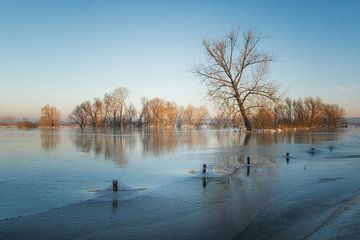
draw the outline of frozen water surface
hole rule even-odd
[[[356,128],[333,131],[304,131],[245,135],[232,130],[174,131],[87,131],[83,133],[73,129],[40,129],[27,131],[0,127],[0,239],[340,239],[352,239],[359,235],[360,213],[360,130]],[[204,163],[211,168],[211,174],[223,177],[203,178],[198,176]],[[120,191],[116,193],[110,191],[112,178],[120,181]],[[246,156],[250,156],[251,164],[247,165]],[[286,152],[290,153],[290,158],[286,159]],[[313,147],[316,151],[309,152]]]

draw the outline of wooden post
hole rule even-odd
[[[205,174],[206,172],[206,164],[203,164],[203,166],[202,173]]]
[[[251,157],[247,156],[247,165],[250,165],[250,158]]]
[[[119,191],[118,190],[118,181],[116,180],[112,180],[112,190],[115,192]]]
[[[288,165],[289,162],[289,153],[287,151],[286,156],[286,161]]]

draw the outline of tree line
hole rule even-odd
[[[292,127],[311,128],[317,128],[322,127],[335,128],[343,126],[345,122],[344,118],[345,110],[336,104],[325,104],[321,98],[306,97],[305,99],[300,98],[296,100],[291,100],[290,98],[286,98],[282,101],[275,104],[274,107],[261,107],[258,111],[253,120],[256,127],[260,129],[273,128],[288,128]]]
[[[110,128],[135,127],[164,127],[171,128],[184,126],[191,127],[200,127],[203,122],[209,115],[207,108],[204,106],[197,107],[189,104],[185,107],[178,106],[176,103],[162,99],[156,97],[150,100],[145,97],[141,98],[141,109],[139,112],[132,103],[128,103],[127,99],[129,94],[127,88],[123,87],[118,87],[114,91],[105,94],[103,98],[96,98],[92,101],[86,101],[76,106],[68,117],[82,129],[88,126],[95,128],[110,127]]]

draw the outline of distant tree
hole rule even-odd
[[[94,129],[96,126],[97,120],[95,114],[95,110],[94,112],[93,106],[90,101],[86,101],[81,105],[82,107],[82,109],[85,113],[87,117],[87,118],[91,124]]]
[[[97,98],[95,98],[94,101],[92,108],[93,108],[93,116],[94,114],[95,123],[96,127],[103,126],[104,126],[106,118],[105,104],[104,103],[101,99]]]
[[[148,116],[147,112],[147,108],[149,100],[145,97],[142,97],[141,100],[142,108],[139,116],[138,123],[139,126],[144,126],[142,125],[148,126],[149,124]]]
[[[134,123],[136,118],[137,112],[135,106],[133,104],[129,104],[129,105],[126,109],[125,114],[126,124],[130,126],[131,127]]]
[[[185,107],[183,112],[184,116],[184,120],[185,124],[189,127],[193,126],[195,121],[195,108],[192,104],[188,104],[186,108]]]
[[[175,103],[166,101],[165,104],[164,108],[165,116],[165,126],[170,127],[172,127],[171,128],[175,126],[177,121],[178,113],[177,105]]]
[[[113,116],[113,112],[112,109],[114,108],[113,99],[112,95],[108,93],[107,93],[105,94],[104,95],[104,100],[103,98],[104,108],[105,108],[104,111],[105,111],[104,116],[104,121],[107,126],[110,127],[114,125],[115,125],[116,118],[114,120]],[[115,111],[115,115],[116,117],[116,112]]]
[[[292,101],[290,98],[286,97],[283,101],[279,102],[276,103],[273,109],[274,124],[272,124],[276,127],[289,127],[291,124],[292,126],[293,118],[293,108],[292,110],[293,105]]]
[[[78,124],[82,131],[86,125],[88,120],[88,116],[86,110],[85,110],[87,103],[85,102],[75,107],[71,114],[70,113],[69,117],[74,123]]]
[[[239,30],[231,31],[224,39],[217,41],[212,41],[204,40],[203,45],[206,51],[209,61],[205,64],[201,64],[194,67],[193,71],[197,77],[201,79],[207,87],[210,99],[218,103],[222,107],[231,107],[235,110],[234,115],[240,113],[243,122],[247,130],[251,130],[252,128],[249,115],[252,110],[263,106],[264,100],[269,100],[274,101],[278,100],[277,93],[277,88],[274,83],[266,79],[270,62],[273,60],[270,55],[258,50],[258,45],[261,39],[254,31],[249,30],[242,35],[242,40]]]
[[[325,104],[324,107],[324,123],[327,127],[332,128],[334,128],[339,127],[342,122],[343,122],[345,114],[345,110],[337,105],[335,104]]]
[[[125,111],[126,103],[126,99],[128,96],[128,89],[124,87],[120,87],[115,89],[112,93],[108,93],[104,95],[104,100],[106,115],[108,119],[109,125],[113,127],[121,127],[123,123]]]
[[[49,105],[45,105],[41,110],[41,115],[39,123],[40,126],[56,127],[60,126],[60,111],[55,107]]]
[[[259,109],[257,114],[255,118],[255,124],[258,129],[268,129],[273,128],[274,118],[274,116],[271,110],[272,109],[270,109],[266,107],[263,107]]]
[[[148,119],[149,123],[150,126],[159,127],[160,127],[164,126],[165,112],[165,104],[164,100],[158,98],[154,98],[149,101],[148,100],[146,111],[146,118]]]
[[[231,119],[233,116],[233,114],[230,114],[226,111],[224,111],[219,109],[214,117],[214,126],[217,128],[225,128],[230,127],[231,123]]]
[[[293,108],[294,120],[294,124],[299,127],[300,125],[301,127],[305,126],[306,120],[307,118],[308,120],[307,112],[305,108],[303,100],[300,97],[298,100],[294,100],[292,104]]]
[[[308,98],[305,98],[304,102],[307,119],[306,120],[306,125],[310,128],[318,126],[321,126],[323,119],[323,103],[321,99],[319,97],[315,98],[311,97],[306,97]]]
[[[124,87],[119,87],[121,88],[116,88],[113,93],[113,98],[115,102],[115,108],[117,108],[118,112],[118,118],[119,126],[122,126],[123,122],[123,118],[125,113],[126,104],[126,100],[129,94],[129,93],[128,89]]]
[[[209,116],[209,113],[206,107],[204,106],[199,106],[201,107],[196,107],[194,113],[194,126],[197,128],[199,128],[205,119],[206,118]]]

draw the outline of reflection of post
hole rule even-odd
[[[207,181],[206,177],[204,177],[202,179],[202,183],[204,189],[207,185]]]
[[[118,207],[118,201],[115,197],[112,201],[112,209],[114,214],[117,209]]]

